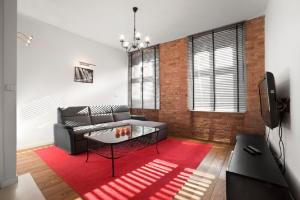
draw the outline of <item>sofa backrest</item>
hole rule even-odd
[[[75,107],[59,108],[58,109],[58,122],[59,122],[67,126],[75,127],[78,126],[91,125],[91,121],[89,111],[89,107],[87,106],[79,106]]]
[[[113,116],[115,121],[117,121],[126,120],[131,118],[129,110],[129,107],[126,105],[113,105],[112,108]]]
[[[91,125],[104,123],[118,121],[126,120],[131,118],[129,107],[126,105],[115,105],[111,106],[109,105],[105,105],[103,106],[81,106],[61,108],[58,108],[58,123],[61,123],[67,126],[75,127],[78,126]]]
[[[111,106],[107,105],[102,105],[104,106],[90,106],[90,115],[92,124],[97,124],[109,122],[113,122],[114,120],[112,112],[112,110]]]

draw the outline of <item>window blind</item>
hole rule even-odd
[[[150,109],[159,109],[159,49],[158,45],[153,47],[150,47],[146,49],[129,53],[129,84],[128,91],[129,97],[128,101],[131,108]]]
[[[244,61],[244,25],[241,23],[199,34],[189,37],[189,73],[188,77],[189,89],[189,93],[188,97],[190,110],[200,111],[233,112],[246,112],[246,73]]]

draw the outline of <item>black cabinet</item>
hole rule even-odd
[[[231,156],[228,168],[226,172],[226,186],[227,200],[290,200],[292,199],[289,193],[288,186],[283,176],[276,163],[274,158],[269,149],[264,137],[255,135],[237,135],[237,142]],[[242,148],[252,145],[261,151],[262,155],[251,155]]]

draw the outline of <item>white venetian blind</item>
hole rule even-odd
[[[189,106],[191,110],[199,111],[234,112],[246,112],[246,74],[244,60],[244,27],[242,23],[234,25],[189,37]]]
[[[131,108],[150,109],[159,109],[159,50],[158,46],[145,49],[141,51],[131,52],[129,55],[129,86],[128,90],[129,98],[129,103]]]

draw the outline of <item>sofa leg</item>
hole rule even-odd
[[[87,144],[86,157],[86,162],[88,162],[89,154],[88,141],[87,139]]]

